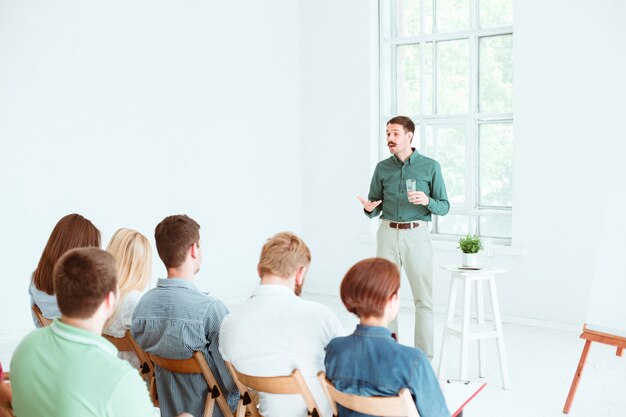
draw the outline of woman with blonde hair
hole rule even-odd
[[[57,223],[51,233],[35,270],[32,275],[31,283],[29,289],[31,307],[37,306],[41,311],[43,316],[48,319],[54,319],[61,316],[55,294],[53,280],[53,268],[58,259],[66,252],[71,249],[85,247],[100,247],[100,232],[89,220],[79,214],[73,213],[62,217]],[[36,328],[42,326],[33,311],[32,316]]]
[[[116,309],[105,325],[103,333],[115,337],[123,337],[125,333],[131,326],[133,312],[151,278],[152,252],[150,243],[146,237],[135,230],[123,228],[116,231],[108,244],[107,251],[113,255],[117,262],[118,276],[118,301]],[[135,367],[141,366],[137,357],[133,352],[119,352],[119,357],[127,360]]]

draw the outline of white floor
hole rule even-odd
[[[487,387],[465,408],[464,417],[552,417],[564,416],[562,410],[584,343],[579,337],[581,332],[565,326],[559,329],[504,323],[504,333],[509,371],[509,390],[502,389],[497,349],[494,341],[487,341],[487,377],[481,380],[487,382]],[[569,414],[573,417],[599,417],[626,416],[626,357],[616,357],[615,349],[593,342],[576,396]],[[305,297],[329,305],[339,316],[347,331],[352,331],[357,320],[340,305],[339,299],[305,294]],[[400,313],[400,342],[412,345],[413,333],[413,312],[404,308]],[[459,344],[457,339],[451,338],[446,378],[458,378],[459,366]],[[433,365],[437,367],[444,319],[443,315],[435,315],[435,354]],[[476,345],[471,345],[469,378],[479,382]]]

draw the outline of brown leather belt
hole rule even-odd
[[[421,224],[418,222],[405,223],[389,222],[389,227],[397,229],[407,229],[418,228]]]

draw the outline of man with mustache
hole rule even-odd
[[[403,116],[396,116],[388,121],[386,127],[387,144],[392,156],[378,163],[372,178],[368,198],[358,197],[363,206],[366,216],[373,218],[380,214],[381,222],[377,235],[377,256],[390,260],[405,270],[412,291],[415,307],[415,347],[421,348],[432,361],[433,354],[433,340],[434,326],[432,304],[432,248],[428,225],[432,215],[446,215],[449,210],[449,203],[439,162],[418,153],[411,145],[416,126],[410,118]],[[415,180],[415,191],[407,191],[407,180]],[[397,318],[388,325],[393,333],[398,331]]]

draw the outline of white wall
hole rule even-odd
[[[0,339],[11,339],[32,328],[27,292],[30,277],[53,226],[61,216],[76,211],[91,219],[103,234],[103,246],[118,227],[133,227],[153,240],[154,227],[166,215],[185,212],[200,222],[205,261],[197,280],[200,288],[227,300],[240,297],[257,283],[256,262],[263,239],[280,230],[301,228],[299,28],[299,4],[291,0],[255,1],[211,1],[120,0],[103,2],[0,0],[0,246],[4,277],[0,289]],[[154,279],[165,273],[155,252]]]
[[[588,289],[595,253],[595,233],[603,207],[604,180],[609,174],[625,180],[622,118],[626,111],[626,87],[623,77],[626,67],[623,44],[626,14],[623,3],[609,0],[597,1],[515,1],[514,22],[515,133],[513,244],[522,250],[497,253],[497,262],[510,270],[498,283],[502,313],[508,316],[581,324],[584,319]],[[341,277],[354,261],[376,254],[369,219],[362,215],[354,194],[367,192],[373,167],[370,161],[379,157],[377,149],[370,141],[377,97],[370,93],[370,84],[377,69],[371,35],[376,29],[375,2],[320,0],[303,4],[303,95],[304,205],[303,226],[317,261],[309,284],[317,291],[336,294]],[[446,305],[449,276],[437,269],[434,279],[435,301],[439,310]],[[460,256],[453,245],[438,244],[434,264],[458,264]]]
[[[626,57],[624,47],[626,10],[623,2],[605,0],[591,3],[583,0],[548,2],[534,1],[515,2],[515,42],[514,49],[515,71],[515,205],[514,232],[517,240],[529,252],[512,278],[514,282],[504,292],[510,304],[509,314],[580,323],[584,320],[590,279],[592,275],[599,226],[606,202],[607,181],[611,179],[622,181],[626,178],[623,162],[626,155],[622,120],[626,109],[626,85],[623,76],[626,70]]]
[[[306,288],[335,295],[341,278],[352,263],[375,254],[371,221],[362,215],[354,195],[366,192],[379,148],[377,128],[377,61],[376,0],[170,2],[141,0],[104,2],[0,0],[0,245],[5,276],[0,287],[0,339],[6,340],[31,328],[26,291],[30,275],[54,223],[67,212],[80,211],[102,229],[105,243],[118,226],[134,227],[151,238],[154,226],[163,216],[184,211],[201,222],[206,260],[199,277],[199,286],[229,300],[237,298],[255,283],[254,268],[262,239],[279,230],[291,229],[302,234],[312,248],[314,260]],[[624,177],[622,136],[619,121],[626,109],[624,34],[625,7],[617,1],[551,1],[515,1],[515,128],[514,245],[526,249],[526,255],[497,254],[497,261],[511,270],[499,283],[502,310],[505,315],[580,324],[584,318],[588,283],[593,264],[594,232],[603,203],[604,176]],[[438,309],[445,304],[449,277],[437,270],[434,291]],[[457,264],[457,250],[438,244],[434,264]],[[157,260],[155,276],[163,274]]]
[[[374,248],[359,238],[370,231],[370,223],[361,212],[355,195],[366,193],[372,170],[370,155],[372,140],[370,124],[378,122],[377,103],[372,96],[372,85],[378,87],[377,62],[376,1],[350,0],[343,1],[320,0],[302,2],[301,46],[302,60],[302,84],[303,188],[303,219],[304,237],[311,246],[313,261],[306,289],[337,294],[340,280],[349,267],[362,258],[373,256]],[[373,149],[378,149],[374,141]]]

